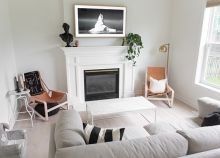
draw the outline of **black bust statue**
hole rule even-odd
[[[69,29],[70,27],[67,23],[63,23],[63,25],[62,26],[65,32],[65,33],[59,35],[64,42],[66,42],[67,45],[64,47],[71,47],[70,44],[73,40],[73,35],[69,33]]]

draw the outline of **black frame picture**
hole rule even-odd
[[[126,19],[126,7],[120,7],[100,6],[80,5],[75,5],[75,37],[125,37]]]

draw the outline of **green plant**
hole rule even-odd
[[[142,37],[137,34],[130,33],[124,38],[123,39],[122,45],[123,47],[125,43],[125,41],[128,47],[128,55],[125,56],[127,59],[132,61],[133,62],[133,66],[136,66],[136,63],[135,58],[139,56],[140,52],[140,48],[141,49],[143,48],[143,44],[141,38]]]

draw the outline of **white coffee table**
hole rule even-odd
[[[138,111],[142,110],[146,110],[155,109],[155,123],[156,121],[156,111],[157,107],[152,103],[150,102],[145,98],[141,96],[141,97],[120,98],[112,99],[101,100],[93,101],[87,101],[86,104],[87,121],[88,123],[88,116],[90,113],[92,121],[92,126],[93,124],[94,118],[95,116],[111,114],[117,113],[128,112]],[[142,116],[146,119],[143,115]]]

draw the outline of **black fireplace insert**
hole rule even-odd
[[[84,78],[85,96],[85,101],[100,100],[104,99],[119,98],[119,70],[118,68],[116,69],[105,69],[89,70],[85,70],[84,73]]]

